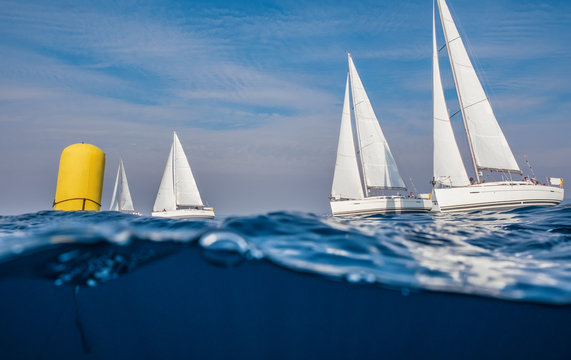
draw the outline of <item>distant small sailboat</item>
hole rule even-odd
[[[534,181],[512,181],[512,174],[523,175],[496,119],[489,100],[473,67],[445,0],[437,0],[442,27],[465,128],[476,180],[469,179],[465,168],[453,133],[442,87],[436,42],[435,10],[433,8],[433,123],[434,135],[433,174],[433,197],[441,212],[507,209],[534,205],[551,206],[559,204],[563,199],[562,178],[550,178],[547,185],[542,185]],[[484,182],[482,178],[483,170],[504,174],[504,181]]]
[[[345,96],[339,137],[336,163],[330,199],[331,212],[334,216],[343,215],[370,215],[382,213],[421,212],[431,211],[432,202],[428,199],[400,196],[375,196],[372,192],[380,190],[408,190],[399,172],[396,164],[353,62],[350,54],[348,54],[349,71],[346,83]],[[352,128],[349,89],[351,89],[361,165],[362,179],[359,169]],[[364,181],[365,192],[362,190]]]
[[[215,215],[212,207],[205,207],[203,203],[197,186],[188,161],[176,132],[173,132],[173,142],[156,199],[153,207],[152,216],[156,217],[179,218],[214,218]]]
[[[140,213],[135,211],[134,208],[129,188],[125,171],[122,158],[120,160],[113,192],[111,203],[109,210],[112,211],[117,211],[137,215],[141,215]]]

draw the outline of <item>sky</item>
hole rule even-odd
[[[204,201],[215,208],[216,214],[249,214],[283,210],[328,213],[329,202],[347,70],[347,55],[350,51],[402,175],[412,191],[430,192],[432,172],[432,96],[431,92],[432,2],[427,0],[401,1],[60,1],[0,1],[0,215],[50,210],[56,187],[59,158],[64,147],[79,142],[93,143],[107,154],[102,209],[109,208],[119,157],[123,158],[135,209],[150,214],[172,142],[172,130],[176,131],[187,154]],[[537,177],[559,176],[571,182],[571,45],[571,2],[542,0],[448,0],[448,4],[467,45],[500,124],[522,171],[530,173],[522,155],[526,154]],[[450,114],[459,109],[445,51],[440,59]],[[469,157],[460,115],[451,119],[466,165]]]

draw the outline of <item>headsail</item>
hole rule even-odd
[[[521,173],[517,163],[493,112],[492,108],[473,67],[445,1],[437,0],[440,11],[440,16],[456,87],[473,159],[476,169],[476,176],[480,169],[507,171]]]
[[[113,194],[111,203],[110,210],[117,211],[134,211],[134,208],[132,200],[122,159],[120,161],[116,178]]]
[[[470,184],[454,135],[449,116],[445,100],[441,79],[436,41],[435,16],[433,7],[433,142],[434,146],[433,157],[433,174],[434,180],[438,183],[450,186],[465,186]]]
[[[173,146],[174,150],[174,185],[176,197],[176,205],[181,206],[202,206],[203,203],[188,161],[181,144],[177,136],[176,132],[174,132]]]
[[[153,211],[155,212],[176,210],[176,202],[174,188],[173,163],[174,143],[172,143],[170,151],[163,175],[159,188],[159,190],[153,207]]]
[[[360,199],[364,198],[355,149],[353,132],[351,122],[351,113],[349,95],[349,76],[348,74],[346,85],[343,109],[337,152],[337,156],[331,194],[332,198]]]
[[[399,172],[391,152],[361,81],[354,65],[350,54],[348,54],[349,70],[354,110],[359,142],[359,149],[365,183],[367,190],[372,189],[406,189],[406,186]]]

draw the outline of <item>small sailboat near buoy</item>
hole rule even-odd
[[[212,207],[206,207],[202,200],[191,169],[189,163],[176,133],[177,132],[173,132],[173,142],[156,199],[153,207],[152,216],[156,217],[179,218],[214,218],[215,215]]]
[[[437,0],[447,50],[461,111],[476,179],[469,179],[465,168],[453,133],[442,87],[436,42],[435,14],[433,8],[433,124],[434,128],[433,187],[434,198],[441,212],[509,209],[527,206],[551,206],[559,204],[563,200],[564,192],[561,178],[548,178],[548,184],[543,185],[534,180],[514,181],[512,175],[523,175],[495,116],[489,100],[479,80],[445,1]],[[503,181],[484,182],[482,177],[483,171],[499,174],[503,174]]]
[[[332,215],[371,215],[383,213],[428,212],[432,207],[432,202],[428,199],[401,196],[397,194],[392,196],[378,195],[378,191],[391,190],[408,190],[400,174],[394,159],[353,62],[350,54],[348,54],[349,71],[346,83],[345,96],[339,138],[336,163],[330,200]],[[359,168],[355,146],[351,121],[351,111],[349,95],[350,89],[352,94],[353,109],[357,132],[359,155],[361,163],[361,175]]]
[[[122,158],[121,157],[119,164],[115,183],[110,207],[109,210],[112,211],[117,211],[130,214],[137,215],[141,215],[141,213],[135,211],[129,188]]]

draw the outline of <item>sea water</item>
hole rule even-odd
[[[0,313],[2,337],[0,344],[11,358],[95,357],[124,356],[140,358],[189,358],[381,358],[385,355],[440,358],[504,356],[566,358],[571,347],[563,341],[571,336],[571,204],[548,208],[533,207],[499,212],[401,214],[343,218],[296,212],[279,212],[249,216],[230,216],[209,220],[177,220],[135,216],[112,212],[44,212],[0,217]],[[438,346],[431,330],[454,337],[459,330],[489,337],[456,340],[464,346]],[[533,353],[533,341],[546,344],[546,337],[517,335],[527,326],[527,332],[540,328],[555,345]],[[458,325],[442,328],[439,318]],[[495,341],[511,331],[513,338]],[[389,346],[380,350],[381,336]],[[422,326],[423,334],[414,333],[417,326]]]

